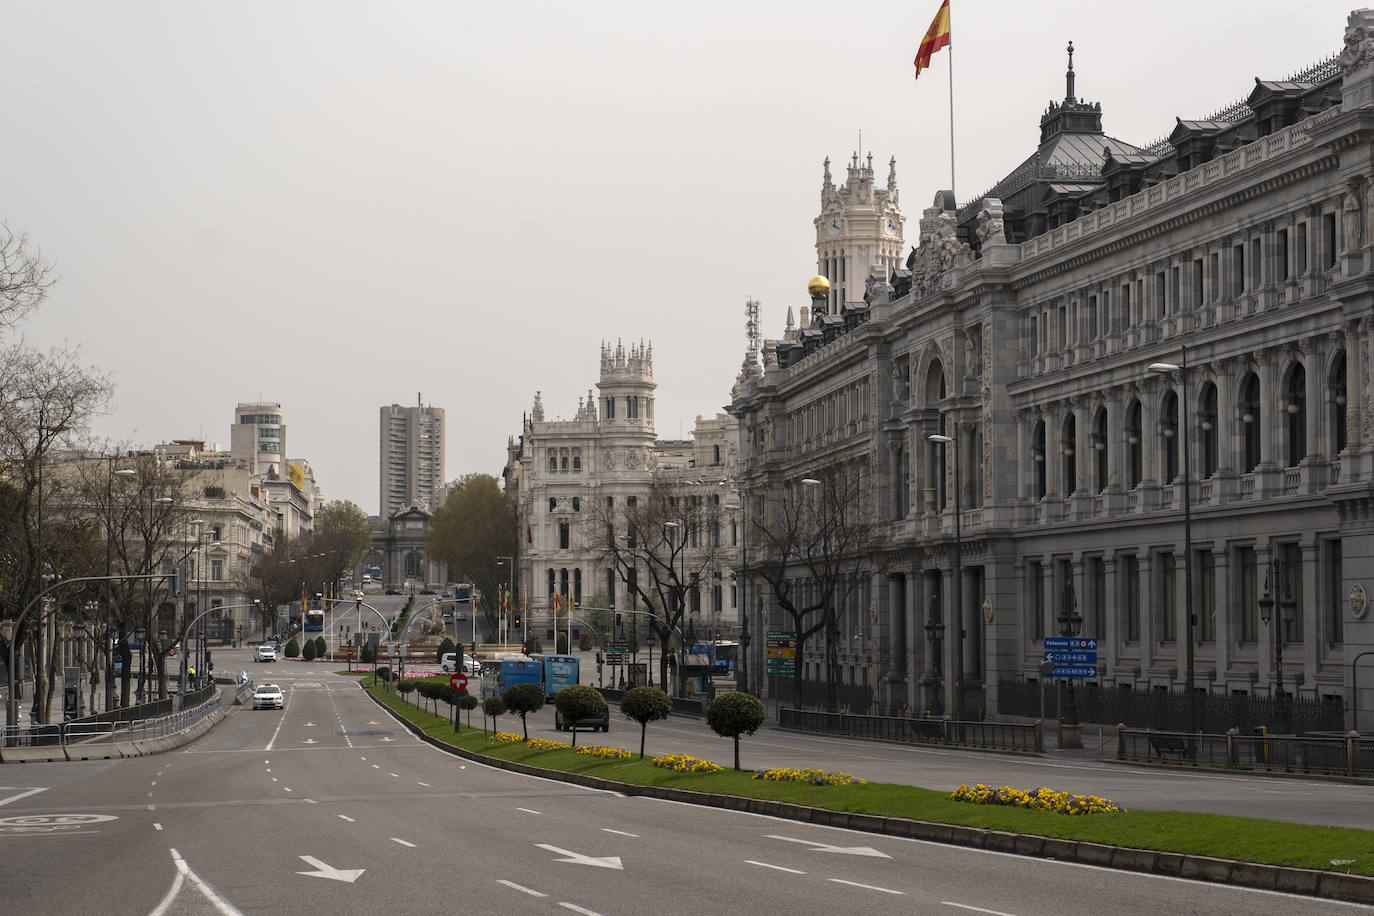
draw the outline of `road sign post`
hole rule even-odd
[[[462,690],[466,688],[468,683],[468,677],[464,674],[460,672],[451,675],[450,680],[450,686],[456,690]]]

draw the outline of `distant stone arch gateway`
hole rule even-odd
[[[427,540],[431,515],[417,506],[412,505],[393,514],[387,521],[383,531],[374,533],[372,551],[382,554],[382,585],[388,589],[442,589],[448,580],[446,564],[435,560],[427,552]]]

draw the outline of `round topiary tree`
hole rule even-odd
[[[555,653],[565,655],[569,653],[569,642],[567,634],[563,633],[559,633],[556,637],[555,644]]]
[[[545,691],[543,685],[526,683],[513,686],[505,691],[503,698],[505,705],[505,709],[520,716],[525,740],[528,740],[527,715],[540,709],[545,704]]]
[[[289,658],[295,658],[299,656],[301,651],[300,646],[296,639],[293,636],[288,642],[285,649],[285,655]]]
[[[324,659],[328,657],[328,646],[327,642],[323,636],[318,636],[315,640],[316,652],[314,657]]]
[[[470,728],[470,712],[479,705],[478,698],[470,694],[465,689],[460,691],[459,708],[468,713],[468,725]],[[455,731],[457,731],[457,719],[455,719]]]
[[[564,687],[555,695],[554,705],[565,724],[604,715],[607,704],[600,692],[588,685],[577,684]],[[572,744],[576,747],[576,725],[569,725],[573,735]]]
[[[313,661],[318,655],[316,644],[313,640],[306,640],[302,652],[302,656],[305,661]]]
[[[579,642],[579,651],[590,651],[593,647],[593,641],[590,634],[585,632],[580,635]]]
[[[409,694],[418,687],[414,679],[405,679],[398,682],[397,689],[400,694],[408,699]]]
[[[456,652],[456,645],[450,637],[445,636],[445,638],[436,650],[435,659],[436,664],[441,664],[443,660],[444,655]],[[459,659],[460,667],[461,671],[461,659]]]
[[[379,677],[384,682],[388,682],[391,678],[392,672],[390,666],[382,665],[377,667],[374,672],[374,684]]]
[[[374,654],[370,643],[365,642],[363,645],[359,654],[360,661],[365,664],[370,663],[374,661]]]
[[[766,719],[766,709],[758,698],[746,693],[735,691],[720,695],[707,708],[707,722],[710,728],[720,736],[732,738],[734,743],[734,769],[739,771],[739,739],[741,734],[752,735]]]
[[[538,637],[531,637],[527,640],[526,645],[528,654],[541,654],[543,651],[542,644]]]
[[[493,720],[492,725],[493,732],[496,728],[495,719],[506,712],[506,707],[503,699],[499,696],[492,696],[485,699],[482,704],[484,715],[483,721],[484,735],[486,729],[485,720],[488,716]]]
[[[621,700],[620,709],[629,718],[641,724],[641,735],[640,760],[644,757],[645,742],[648,722],[667,718],[672,710],[671,699],[666,692],[656,687],[640,686],[628,690]]]

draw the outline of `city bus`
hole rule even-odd
[[[512,686],[525,683],[542,684],[543,678],[543,667],[540,661],[523,656],[511,657],[511,653],[499,653],[504,657],[482,662],[481,697],[499,696]]]
[[[321,609],[310,609],[305,612],[304,623],[304,628],[305,632],[323,632],[325,624],[325,612]]]
[[[549,655],[543,657],[543,678],[547,699],[552,700],[558,691],[567,686],[579,683],[580,673],[580,663],[578,657],[567,655]]]

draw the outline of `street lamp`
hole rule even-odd
[[[1059,720],[1060,730],[1059,747],[1064,748],[1078,748],[1082,746],[1073,688],[1065,679],[1061,679],[1060,684],[1065,697],[1061,707]],[[1060,636],[1071,638],[1080,635],[1083,617],[1078,613],[1075,590],[1071,580],[1065,580],[1061,604],[1061,611],[1057,618],[1060,625]]]
[[[124,479],[136,476],[137,472],[132,469],[114,469],[114,463],[118,455],[106,456],[107,464],[106,522],[107,534],[106,578],[105,587],[106,620],[104,644],[106,660],[105,687],[105,708],[107,712],[112,708],[114,700],[113,690],[114,670],[113,655],[114,647],[111,641],[111,635],[113,628],[113,613],[111,588],[109,580],[112,570],[113,479],[117,477]]]
[[[512,556],[504,555],[496,557],[497,565],[505,568],[507,572],[506,583],[498,597],[498,609],[499,623],[503,626],[510,613],[510,598],[514,573],[514,560]],[[522,616],[522,644],[524,641],[525,629],[528,625]],[[555,632],[555,651],[556,649],[557,623],[555,614],[554,626]],[[570,652],[571,650],[571,624],[569,628]]]
[[[1159,374],[1169,374],[1178,373],[1182,392],[1182,423],[1183,457],[1182,471],[1185,537],[1185,591],[1186,677],[1185,684],[1189,721],[1189,734],[1196,734],[1198,730],[1194,672],[1195,665],[1193,636],[1195,623],[1193,589],[1191,533],[1190,429],[1188,418],[1187,347],[1181,346],[1182,357],[1180,365],[1158,362],[1148,365],[1148,371]]]
[[[945,626],[942,619],[940,608],[940,597],[938,593],[931,596],[931,599],[927,622],[924,626],[932,649],[932,667],[929,676],[930,689],[929,694],[929,712],[939,716],[943,709],[943,699],[942,654]]]
[[[1259,611],[1262,620],[1267,627],[1273,620],[1272,630],[1274,653],[1275,677],[1275,695],[1280,708],[1281,725],[1285,733],[1290,732],[1290,727],[1286,697],[1283,686],[1283,655],[1286,631],[1293,621],[1296,607],[1296,600],[1292,594],[1288,580],[1286,564],[1283,560],[1274,558],[1267,565],[1263,596],[1258,599]],[[1276,600],[1279,607],[1279,616],[1276,620],[1273,615]]]
[[[677,596],[677,607],[679,620],[685,622],[686,618],[686,596],[683,580],[685,576],[685,545],[686,537],[684,532],[682,542],[674,548],[679,557],[679,566],[681,573],[676,578],[674,590]],[[682,644],[678,648],[679,661],[677,675],[679,693],[684,693],[686,651],[685,638],[679,629]],[[674,530],[682,527],[679,522],[671,520],[663,523],[664,528]],[[671,570],[672,555],[670,552],[669,569]],[[667,540],[673,545],[671,537]]]
[[[932,441],[947,445],[952,443],[954,447],[955,533],[953,561],[953,601],[951,619],[954,648],[952,653],[951,676],[952,689],[951,710],[953,718],[958,719],[961,713],[961,686],[963,620],[962,603],[961,530],[962,503],[959,443],[959,424],[956,420],[953,424],[953,437],[933,433],[928,438]]]

